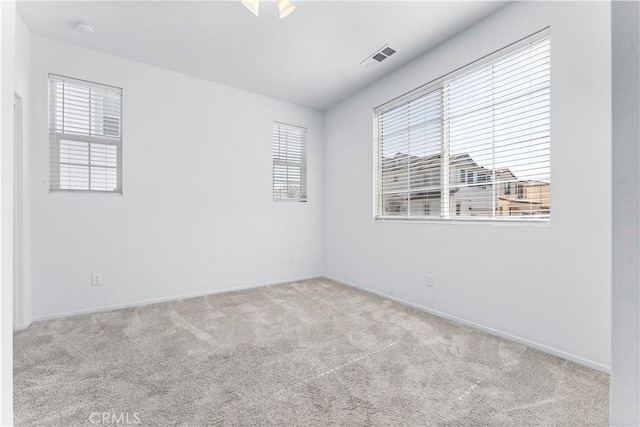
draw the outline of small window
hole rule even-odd
[[[122,143],[121,120],[122,89],[51,74],[49,78],[50,102],[49,109],[50,179],[50,191],[75,191],[113,193],[122,194]]]
[[[274,122],[273,127],[273,197],[275,201],[292,201],[307,202],[307,181],[306,128],[299,127],[281,123]]]
[[[511,195],[511,182],[508,182],[504,184],[504,194],[507,195]]]

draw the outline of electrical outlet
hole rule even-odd
[[[102,285],[102,273],[92,273],[92,283],[91,281],[92,286],[95,286]]]
[[[426,279],[426,286],[432,287],[433,285],[433,281],[432,274],[427,274]]]

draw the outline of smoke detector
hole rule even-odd
[[[372,54],[363,60],[361,64],[369,68],[374,67],[378,65],[382,62],[387,59],[391,56],[397,52],[386,44],[381,48],[377,50]]]
[[[76,31],[77,31],[85,35],[95,35],[96,31],[94,27],[89,24],[81,22],[77,22],[75,27]]]

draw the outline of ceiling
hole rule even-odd
[[[348,1],[318,2],[292,0],[298,9],[284,20],[277,17],[277,4],[263,0],[259,17],[255,16],[238,1],[175,1],[171,2],[129,1],[102,2],[98,1],[18,1],[18,12],[29,29],[34,33],[245,90],[320,110],[327,109],[502,7],[506,3],[493,1],[406,2],[402,1],[352,2]],[[359,63],[387,43],[398,52],[375,68],[367,68]],[[97,30],[94,36],[83,35],[74,29],[77,21],[89,22]]]

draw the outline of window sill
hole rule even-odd
[[[123,191],[105,191],[83,190],[66,190],[50,189],[48,194],[86,194],[95,195],[118,196],[123,196]]]
[[[550,218],[541,218],[537,219],[529,218],[518,219],[512,218],[506,219],[488,218],[484,219],[480,218],[408,218],[386,217],[374,217],[374,223],[399,223],[422,224],[475,224],[507,226],[527,226],[550,227]]]

